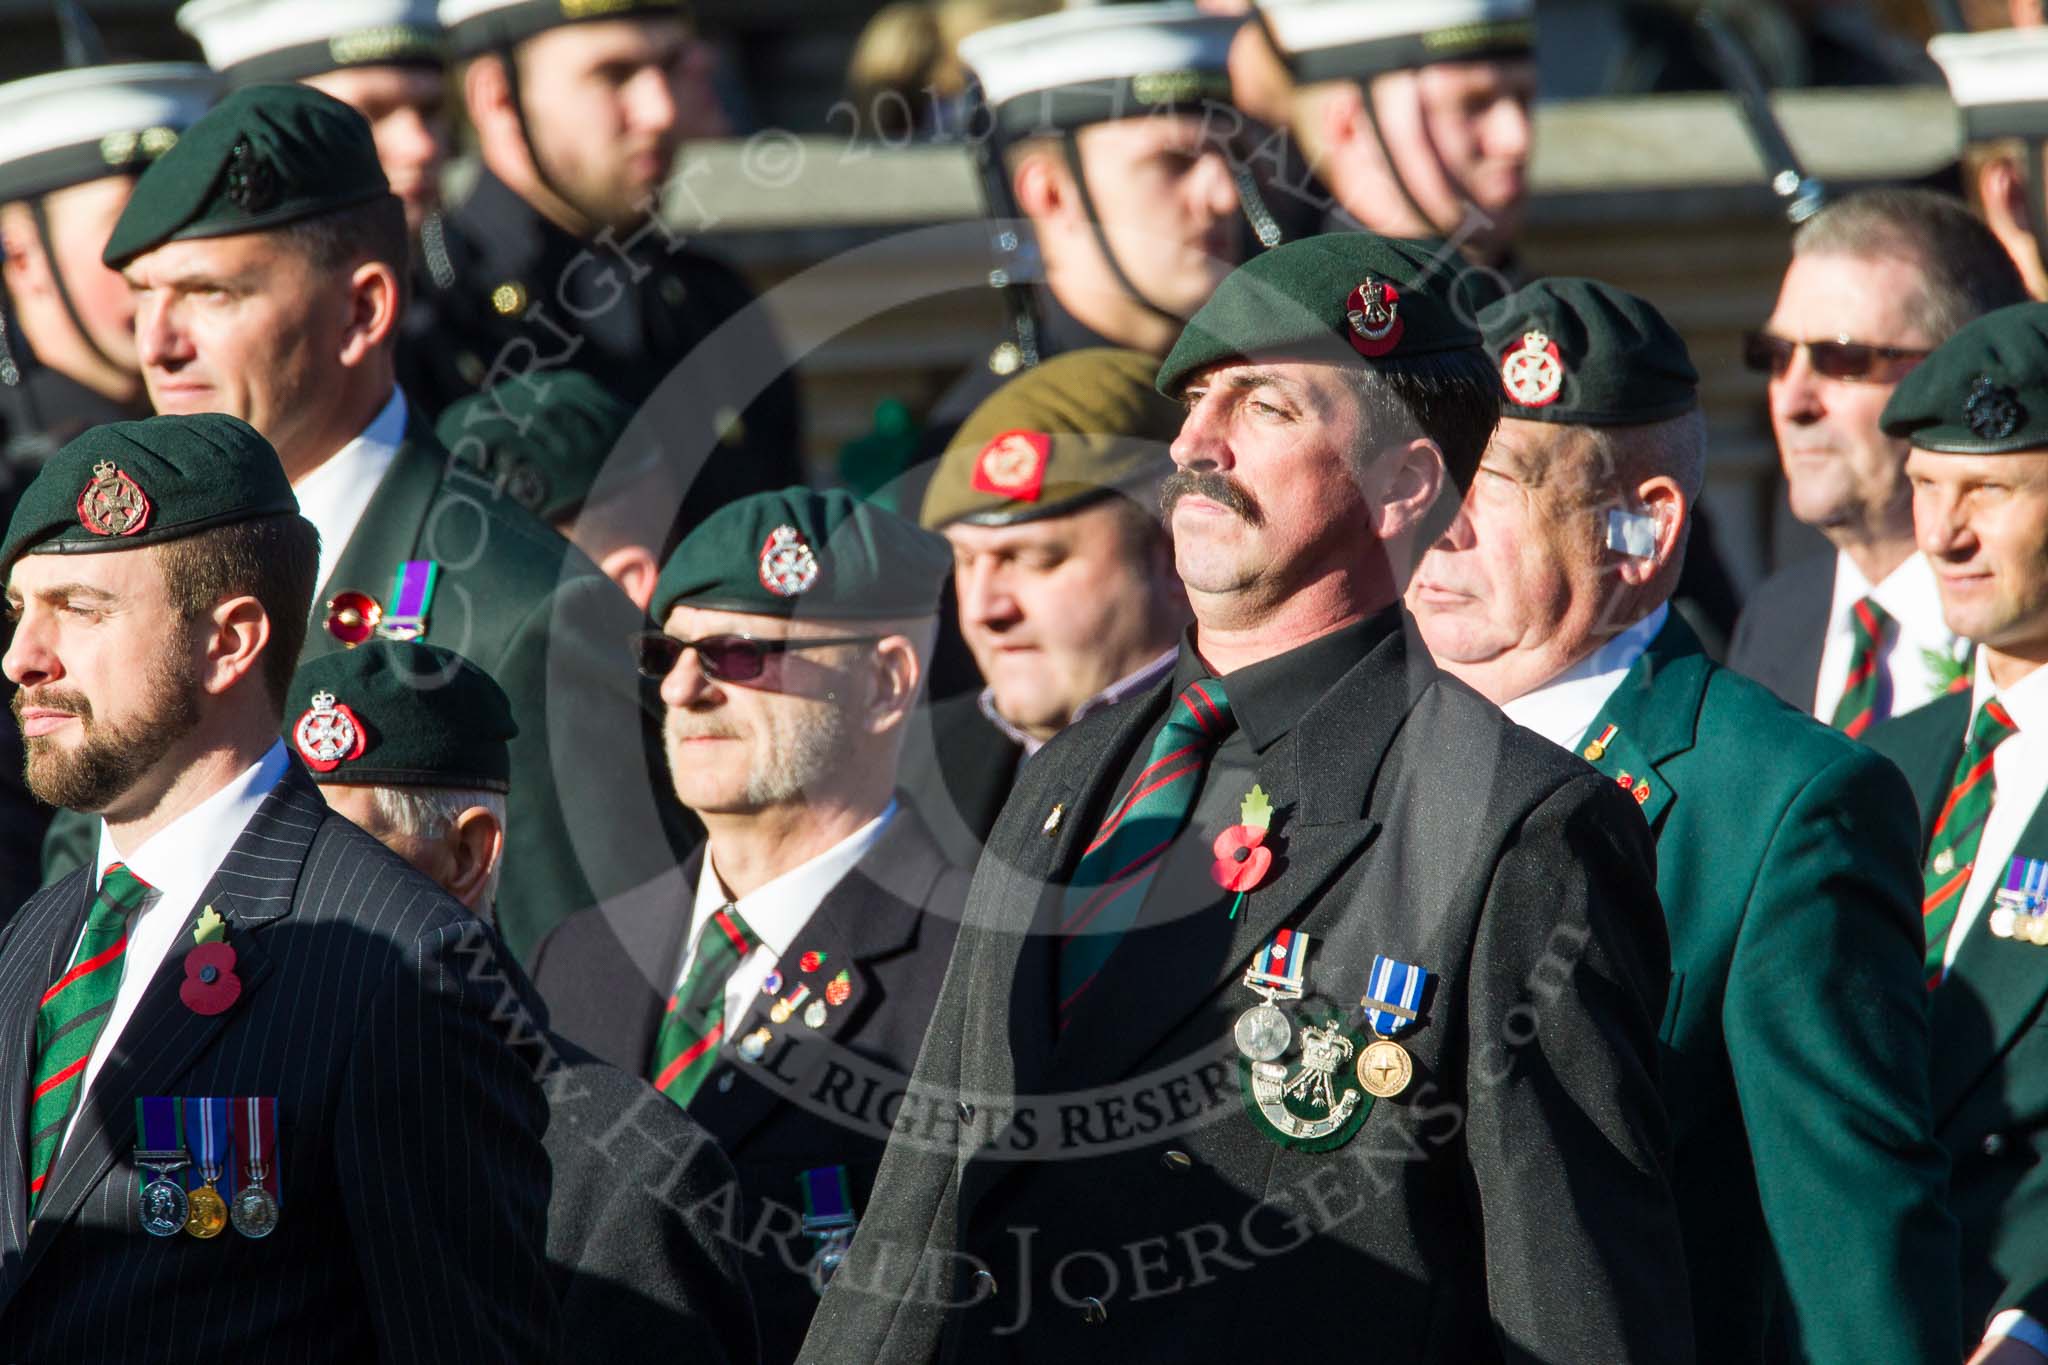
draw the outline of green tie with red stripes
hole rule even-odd
[[[1969,882],[1983,829],[1995,801],[1994,750],[2018,729],[2001,703],[1994,699],[1985,703],[1974,718],[1947,797],[1935,821],[1924,879],[1923,921],[1925,933],[1925,969],[1930,988],[1940,983],[1948,940]]]
[[[1060,931],[1058,1027],[1063,1031],[1077,1002],[1088,990],[1138,912],[1149,885],[1171,843],[1186,824],[1211,757],[1236,724],[1221,679],[1205,678],[1191,684],[1172,701],[1164,726],[1155,739],[1146,763],[1123,798],[1114,805],[1085,852],[1063,897]]]
[[[1860,738],[1870,726],[1889,717],[1891,707],[1889,676],[1882,667],[1880,657],[1890,617],[1873,597],[1864,597],[1853,606],[1851,617],[1853,644],[1850,673],[1830,724],[1852,738]]]
[[[734,968],[759,941],[730,901],[712,914],[698,933],[691,968],[671,998],[656,1040],[652,1071],[653,1086],[681,1106],[687,1105],[715,1064],[716,1050],[723,1036],[726,984]]]
[[[28,1205],[31,1216],[52,1168],[67,1122],[82,1092],[85,1068],[114,1004],[122,976],[129,919],[152,888],[118,862],[107,867],[70,966],[42,996],[37,1017],[37,1058],[33,1073],[29,1126]]]

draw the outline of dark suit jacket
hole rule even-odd
[[[904,805],[857,868],[827,895],[794,944],[792,958],[812,949],[826,955],[820,971],[807,974],[785,958],[783,994],[806,982],[816,996],[843,965],[852,975],[853,995],[815,1031],[794,1018],[779,1026],[768,1017],[774,999],[763,994],[736,1025],[729,1022],[718,1062],[688,1111],[722,1146],[739,1172],[743,1206],[728,1213],[735,1239],[746,1244],[745,1264],[762,1331],[764,1361],[793,1360],[818,1298],[803,1273],[815,1244],[795,1234],[803,1210],[799,1174],[812,1167],[846,1165],[856,1211],[863,1211],[953,945],[969,876],[946,862],[912,809]],[[557,1030],[619,1068],[647,1076],[660,1023],[686,946],[688,900],[675,905],[593,910],[570,919],[544,941],[534,959],[535,982],[549,1000]],[[743,1062],[730,1044],[765,1026],[774,1035],[760,1063]],[[694,889],[698,860],[691,859],[683,885]]]
[[[550,1169],[542,1145],[546,1106],[533,1073],[504,1037],[500,1009],[530,988],[474,916],[369,836],[334,814],[295,761],[231,849],[107,1057],[31,1224],[26,1217],[24,1127],[37,998],[66,962],[89,906],[92,875],[80,871],[37,893],[0,936],[0,1360],[15,1361],[554,1361],[558,1322],[543,1255]],[[154,1095],[278,1097],[281,1221],[268,1239],[153,1237],[140,1228],[134,1100]],[[192,926],[209,903],[226,919],[243,993],[222,1015],[190,1011],[178,995]]]
[[[1988,913],[1981,912],[1964,939],[1950,972],[1932,995],[1932,1100],[1937,1133],[1951,1160],[1949,1203],[1961,1225],[1963,1347],[1975,1346],[1991,1314],[2008,1307],[2021,1307],[2038,1321],[2048,1322],[2048,1014],[2048,950],[2017,939],[1999,939],[1988,929]],[[1920,805],[1922,858],[1963,746],[1973,698],[1966,692],[1942,697],[1870,731],[1869,743],[1904,770]],[[2015,855],[2048,859],[2048,802],[2033,812],[2014,850]]]
[[[1211,904],[1146,904],[1055,1044],[1053,1022],[1057,961],[1050,917],[1128,762],[1162,720],[1167,686],[1072,725],[1026,765],[973,881],[965,920],[905,1110],[849,1261],[822,1302],[803,1362],[1222,1361],[1348,1350],[1403,1363],[1691,1361],[1693,1340],[1656,1069],[1656,1030],[1669,963],[1647,829],[1616,787],[1435,671],[1397,608],[1390,631],[1258,758],[1259,781],[1274,803],[1275,872],[1230,919],[1222,891]],[[1399,1098],[1377,1102],[1350,1143],[1323,1154],[1280,1149],[1245,1116],[1232,1021],[1254,1001],[1240,981],[1255,953],[1284,925],[1316,936],[1308,968],[1311,993],[1347,1008],[1363,994],[1375,953],[1423,966],[1438,975],[1423,1026],[1407,1036],[1416,1080]]]
[[[519,734],[510,743],[512,769],[504,872],[496,908],[498,927],[515,954],[522,954],[567,913],[640,885],[667,871],[692,840],[671,798],[660,756],[658,702],[633,669],[624,640],[645,621],[627,598],[580,552],[492,484],[456,466],[416,412],[400,449],[317,595],[302,662],[346,647],[324,628],[325,602],[350,588],[386,601],[397,567],[407,560],[434,559],[441,567],[425,639],[468,657],[497,680],[510,699]],[[73,816],[59,820],[45,851],[47,881],[91,859],[96,823]]]
[[[934,702],[914,715],[900,765],[898,781],[949,860],[970,870],[980,856],[1024,759],[1023,749],[988,720],[979,707],[979,689]]]
[[[1830,551],[1792,564],[1763,581],[1751,593],[1736,624],[1726,660],[1728,666],[1762,684],[1795,709],[1812,713],[1834,588],[1835,551]]]
[[[1928,1032],[1915,820],[1910,793],[1892,765],[1707,658],[1687,625],[1674,615],[1612,695],[1587,734],[1618,728],[1593,763],[1607,775],[1649,785],[1642,811],[1657,840],[1657,886],[1671,934],[1673,976],[1664,1019],[1662,1080],[1674,1137],[1674,1186],[1684,1224],[1701,1360],[1730,1365],[1763,1359],[1775,1297],[1810,1362],[1931,1361],[1948,1357],[1956,1331],[1956,1226],[1944,1207],[1946,1158],[1934,1137],[1927,1083]]]

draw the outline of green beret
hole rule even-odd
[[[467,58],[492,50],[507,49],[538,33],[575,22],[647,16],[688,17],[689,9],[681,0],[441,0],[439,19],[450,35],[456,57]]]
[[[436,436],[451,453],[493,480],[510,497],[551,522],[579,511],[605,462],[633,418],[636,410],[585,373],[556,369],[530,382],[507,384],[463,398],[447,408],[436,423]]]
[[[298,512],[298,504],[273,446],[251,427],[233,416],[211,413],[154,417],[92,427],[57,451],[42,467],[16,504],[0,554],[0,573],[25,553],[72,553],[125,550],[171,541],[221,525]]]
[[[1361,232],[1325,234],[1298,240],[1264,252],[1231,273],[1186,326],[1157,375],[1158,390],[1172,397],[1194,372],[1219,362],[1278,357],[1375,367],[1425,355],[1479,349],[1480,333],[1459,314],[1453,290],[1462,265],[1456,253],[1439,244],[1393,239]]]
[[[1139,351],[1091,348],[1065,353],[1007,381],[973,411],[955,434],[927,489],[920,520],[934,530],[956,521],[997,527],[1064,514],[1119,491],[1149,502],[1172,465],[1167,451],[1183,420],[1182,407],[1153,389],[1157,360]]]
[[[486,672],[459,654],[427,643],[376,639],[353,649],[328,653],[302,663],[292,681],[286,711],[285,737],[319,782],[348,785],[417,786],[507,791],[510,777],[509,741],[518,734],[507,695]]]
[[[936,612],[939,593],[953,562],[947,543],[894,514],[839,490],[819,492],[799,487],[749,496],[728,504],[702,521],[674,550],[659,577],[651,605],[651,618],[659,624],[677,604],[742,613],[834,619],[879,619],[928,616]]]
[[[369,202],[391,194],[368,123],[349,105],[303,84],[250,85],[231,94],[199,120],[141,176],[103,251],[103,263],[118,271],[135,257],[171,241],[225,236],[269,229]]]
[[[2048,448],[2048,304],[2031,302],[2001,308],[1970,322],[1908,373],[1896,388],[1880,419],[1884,432],[1927,451],[1966,454],[1994,454]]]
[[[1682,338],[1654,306],[1634,295],[1592,279],[1559,277],[1534,281],[1485,310],[1479,320],[1488,353],[1498,361],[1504,394],[1503,417],[1587,426],[1651,424],[1680,416],[1697,407],[1698,375]]]

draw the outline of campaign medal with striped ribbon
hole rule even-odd
[[[229,1101],[225,1098],[186,1098],[184,1102],[187,1139],[192,1143],[195,1169],[200,1185],[189,1190],[186,1232],[203,1241],[220,1235],[228,1226],[228,1207],[218,1188],[224,1174],[229,1148]]]
[[[2048,861],[2016,856],[2011,858],[2002,885],[1994,892],[1994,907],[1989,916],[1988,927],[1995,936],[2048,946]]]
[[[279,1184],[276,1155],[277,1135],[277,1099],[273,1097],[247,1097],[233,1100],[234,1150],[240,1166],[241,1182],[230,1207],[229,1219],[236,1231],[245,1237],[259,1239],[269,1236],[278,1225],[280,1206],[276,1191]]]
[[[1402,1093],[1413,1079],[1413,1059],[1394,1037],[1417,1023],[1430,973],[1425,969],[1376,954],[1369,978],[1367,995],[1361,999],[1373,1037],[1358,1056],[1356,1070],[1360,1084],[1375,1098],[1391,1098]]]
[[[413,641],[424,637],[440,569],[437,561],[405,561],[395,570],[390,609],[375,628],[379,636],[398,641]]]
[[[1256,1056],[1241,1043],[1240,1077],[1246,1094],[1247,1111],[1255,1126],[1268,1138],[1289,1149],[1316,1152],[1330,1150],[1350,1140],[1370,1110],[1373,1101],[1359,1085],[1350,1064],[1361,1042],[1334,1012],[1324,1008],[1318,1018],[1303,1017],[1296,1031],[1281,1018],[1289,1039],[1300,1042],[1300,1063],[1292,1069],[1282,1060],[1292,1045],[1284,1040],[1274,1056]],[[1279,1014],[1273,1000],[1301,998],[1305,991],[1310,935],[1281,929],[1262,951],[1246,974],[1245,984],[1262,994],[1272,992],[1264,1006]],[[1262,1036],[1240,1025],[1240,1040],[1249,1031],[1260,1053],[1270,1052],[1273,1034]]]
[[[136,1165],[150,1173],[140,1192],[140,1222],[144,1231],[156,1237],[172,1237],[185,1228],[190,1213],[185,1186],[175,1176],[191,1163],[185,1144],[181,1101],[168,1097],[143,1097],[136,1100],[137,1130],[141,1144],[133,1154]]]
[[[799,1177],[805,1208],[802,1224],[802,1234],[818,1240],[819,1246],[807,1267],[807,1276],[815,1291],[821,1295],[849,1250],[858,1221],[853,1209],[845,1166],[837,1165],[804,1170]]]
[[[1284,927],[1258,953],[1243,977],[1244,985],[1262,997],[1262,1002],[1243,1013],[1236,1022],[1234,1036],[1239,1051],[1251,1061],[1272,1063],[1285,1054],[1293,1041],[1293,1030],[1285,1013],[1276,1007],[1275,1000],[1299,1000],[1304,992],[1304,970],[1312,936]]]

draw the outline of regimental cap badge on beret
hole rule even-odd
[[[246,138],[237,142],[231,151],[224,177],[223,193],[235,206],[252,215],[265,213],[275,206],[279,192],[279,180],[275,170]]]
[[[1037,501],[1041,493],[1052,446],[1050,435],[1036,431],[1014,430],[996,435],[985,444],[977,458],[970,483],[974,491],[1029,502]]]
[[[153,510],[150,501],[139,485],[112,461],[102,460],[93,466],[93,478],[80,493],[77,505],[78,520],[86,529],[99,536],[128,536],[143,531]]]
[[[343,762],[360,758],[366,750],[368,739],[365,726],[348,705],[338,702],[333,693],[323,690],[312,695],[310,709],[303,713],[294,727],[293,738],[297,751],[308,766],[319,773],[331,772]]]
[[[811,546],[796,528],[785,524],[774,529],[762,546],[759,558],[759,577],[763,586],[779,597],[795,597],[810,589],[819,577],[819,564]]]
[[[1542,330],[1531,330],[1524,333],[1519,343],[1504,356],[1501,371],[1504,388],[1514,402],[1525,407],[1546,407],[1558,398],[1564,379],[1564,367],[1557,344]]]
[[[1367,358],[1377,359],[1392,353],[1399,345],[1405,326],[1400,316],[1400,293],[1397,287],[1385,281],[1370,277],[1353,289],[1346,303],[1346,317],[1350,327],[1347,337],[1354,349]]]
[[[1989,376],[1979,376],[1974,382],[1964,406],[1964,422],[1978,438],[1987,442],[2001,442],[2012,436],[2028,419],[2028,413],[2012,387],[1994,382]]]

